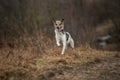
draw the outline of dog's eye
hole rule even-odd
[[[62,23],[58,24],[61,25],[62,25]]]

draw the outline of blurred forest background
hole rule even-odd
[[[0,0],[0,80],[120,80],[120,56],[119,52],[120,48],[120,0]],[[62,47],[58,47],[56,46],[54,29],[52,21],[52,18],[59,19],[65,18],[65,31],[69,31],[75,42],[75,52],[70,48],[67,49],[64,56],[61,56],[60,52]]]
[[[0,45],[1,47],[7,44],[11,46],[12,46],[16,45],[14,44],[17,38],[18,41],[24,37],[24,38],[29,36],[30,37],[35,37],[35,35],[44,36],[49,37],[52,41],[54,38],[54,28],[52,22],[52,18],[59,19],[65,18],[65,29],[71,33],[77,44],[76,46],[80,46],[82,44],[90,43],[94,44],[94,42],[98,36],[104,36],[109,34],[110,35],[115,39],[111,41],[117,42],[117,45],[120,41],[120,35],[119,37],[120,31],[120,5],[120,1],[118,0],[92,0],[51,0],[53,1],[47,0],[0,0]]]

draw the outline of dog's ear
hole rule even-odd
[[[64,19],[62,19],[61,21],[63,24],[64,20]]]

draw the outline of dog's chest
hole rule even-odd
[[[66,37],[65,33],[59,32],[61,33],[57,33],[58,37],[61,39],[65,39]]]
[[[55,33],[59,39],[63,39],[67,37],[66,36],[65,32],[61,32],[55,31]]]
[[[69,34],[65,32],[63,33],[58,34],[58,35],[60,39],[64,39],[64,40],[68,41],[69,37]]]

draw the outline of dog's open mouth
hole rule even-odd
[[[58,32],[60,32],[64,29],[58,27],[57,28]]]
[[[63,31],[61,30],[63,29],[58,29],[59,32]]]

